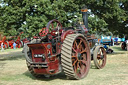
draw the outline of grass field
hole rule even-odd
[[[16,49],[16,51],[19,50],[21,51],[23,48],[10,49],[7,49],[2,52],[1,51],[1,47],[0,50],[0,54],[9,54],[10,51],[10,53],[15,51]]]
[[[108,54],[107,57],[107,62],[106,66],[102,69],[98,70],[100,69],[91,68],[93,67],[93,62],[90,69],[90,70],[88,74],[84,79],[78,80],[68,80],[64,74],[64,73],[59,74],[55,76],[48,78],[43,78],[37,79],[30,74],[27,68],[24,56],[21,52],[22,49],[14,50],[3,53],[0,52],[0,85],[128,85],[128,51],[122,51],[120,47],[119,46],[115,46],[111,48],[113,48],[115,52],[112,54]],[[14,53],[12,52],[15,51]],[[9,53],[11,54],[6,54]]]

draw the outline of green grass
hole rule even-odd
[[[113,46],[109,47],[111,48],[115,51],[126,51],[121,49],[121,45],[115,45],[117,46]]]
[[[4,57],[0,58],[0,85],[127,85],[128,83],[128,51],[121,51],[119,46],[115,46],[111,48],[113,48],[115,52],[116,53],[107,55],[107,62],[106,66],[102,69],[100,69],[90,68],[90,70],[88,74],[84,79],[78,80],[71,80],[67,79],[64,73],[59,74],[55,76],[49,77],[51,78],[47,78],[41,77],[43,78],[38,79],[32,76],[29,72],[26,65],[25,59],[23,54],[22,54],[19,56],[15,55],[17,56],[12,55],[7,57]],[[93,62],[91,66],[93,67]]]
[[[12,49],[8,48],[10,49],[6,49],[2,52],[1,51],[1,47],[0,49],[0,53],[8,52],[11,52],[17,50],[22,50],[24,48],[20,48]]]

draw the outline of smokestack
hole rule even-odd
[[[88,29],[88,15],[87,11],[88,11],[87,7],[84,7],[81,9],[83,21],[86,28]]]

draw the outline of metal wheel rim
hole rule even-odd
[[[126,49],[125,48],[123,42],[121,45],[122,50]]]
[[[77,77],[78,76],[80,78],[84,77],[87,73],[86,73],[88,69],[89,66],[88,61],[89,58],[87,57],[90,57],[88,51],[89,53],[89,50],[87,46],[88,46],[84,39],[80,37],[78,37],[78,39],[77,37],[73,43],[72,50],[72,55],[71,53],[72,57],[72,63],[73,69]]]
[[[49,31],[50,27],[51,25],[52,27],[52,28],[57,28],[59,25],[62,29],[62,25],[58,20],[52,19],[54,20],[49,21],[46,27]],[[53,23],[57,23],[57,26],[55,27],[53,25]],[[52,30],[53,29],[51,29],[51,30]]]
[[[96,56],[94,56],[94,62],[96,67],[100,69],[104,67],[106,65],[106,61],[107,57],[106,59],[106,53],[103,47],[100,47],[96,48],[96,50],[94,54],[95,55],[96,53]]]

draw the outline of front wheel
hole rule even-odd
[[[101,46],[97,46],[94,51],[93,57],[94,63],[96,68],[100,69],[104,67],[106,65],[106,61],[107,57],[106,58],[106,53],[105,49]]]

